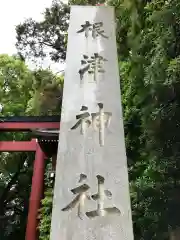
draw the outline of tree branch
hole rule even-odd
[[[25,159],[22,159],[24,160],[20,162],[17,172],[15,173],[5,188],[0,197],[0,205],[3,209],[2,205],[3,207],[4,203],[4,202],[9,191],[13,184],[15,184],[18,178],[21,173],[21,170],[23,166],[25,161],[26,161],[26,157]]]

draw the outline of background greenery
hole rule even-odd
[[[168,239],[175,240],[180,239],[179,227],[180,223],[180,104],[180,2],[176,0],[146,0],[142,1],[136,0],[112,0],[106,3],[115,7],[117,30],[117,42],[123,106],[124,121],[132,206],[133,221],[135,240],[164,240]],[[30,114],[43,115],[56,113],[60,111],[63,82],[62,77],[55,75],[47,69],[32,71],[25,65],[25,59],[49,56],[55,62],[64,61],[66,53],[67,33],[69,14],[69,6],[65,5],[57,0],[53,2],[51,6],[45,10],[43,21],[39,22],[29,19],[16,27],[17,37],[17,45],[18,55],[12,57],[5,55],[0,56],[0,94],[3,105],[3,115],[19,115]],[[10,154],[2,153],[0,163],[0,204],[0,224],[0,239],[24,239],[30,186],[31,182],[33,156],[22,153]],[[49,166],[47,164],[45,184],[45,196],[42,202],[42,208],[40,212],[40,238],[44,240],[49,239],[53,190],[53,182],[50,182],[48,173]],[[1,134],[1,139],[19,139],[30,138],[30,135],[18,134]],[[81,0],[74,0],[70,3],[88,5],[92,2]]]
[[[62,89],[62,77],[54,75],[49,69],[45,70],[39,69],[35,71],[29,70],[24,61],[21,60],[19,56],[0,55],[0,97],[3,108],[0,116],[44,115],[59,114],[60,112]],[[31,188],[31,183],[34,154],[28,153],[1,153],[0,156],[0,239],[4,240],[9,239],[25,239],[25,235],[26,221],[28,210],[29,196]],[[0,136],[0,140],[30,140],[31,138],[30,133],[4,133],[2,132]]]

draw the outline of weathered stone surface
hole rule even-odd
[[[51,233],[51,240],[131,240],[133,239],[131,212],[129,192],[127,166],[124,139],[123,123],[120,94],[118,65],[116,49],[114,15],[113,8],[109,7],[92,7],[72,6],[71,13],[68,40],[65,80],[63,98],[63,103],[59,144],[56,175],[54,198]],[[86,214],[78,216],[78,207],[76,206],[68,211],[61,211],[77,196],[71,190],[83,184],[87,184],[90,188],[87,192],[91,195],[98,193],[98,182],[97,175],[104,177],[104,187],[108,196],[112,194],[111,199],[104,199],[104,208],[115,207],[121,211],[121,215],[108,215],[102,217],[98,216],[90,220]],[[104,129],[104,146],[100,146],[99,141],[99,129],[94,130],[91,124],[83,136],[80,132],[81,126],[71,131],[71,129],[77,121],[75,116],[79,114],[82,106],[88,106],[88,113],[94,113],[99,111],[98,103],[103,103],[104,111],[113,113],[109,127]],[[92,56],[95,52],[107,59],[103,64],[104,73],[97,73],[95,83],[92,75],[85,73],[82,82],[78,72],[81,68],[81,62],[83,55]],[[89,31],[89,35],[86,39],[84,32],[76,33],[86,21],[92,23],[103,22],[103,27],[99,28],[104,30],[104,35],[109,37],[99,36],[93,40],[91,31]],[[86,200],[84,206],[84,213],[97,209],[97,202],[91,198],[91,200]],[[81,174],[85,174],[81,178],[87,177],[86,181],[78,183]],[[100,206],[103,201],[99,202]]]

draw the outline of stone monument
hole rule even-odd
[[[87,6],[72,6],[71,9],[69,30],[68,31],[68,41],[66,66],[59,142],[56,172],[50,240],[133,240],[133,236],[129,190],[127,164],[124,139],[124,134],[118,66],[115,32],[114,8],[102,6],[95,7]]]

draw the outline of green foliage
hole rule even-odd
[[[4,106],[0,116],[34,115],[60,113],[62,86],[62,78],[53,74],[50,70],[43,70],[31,71],[20,58],[16,56],[12,57],[5,55],[0,55],[0,103]],[[34,157],[34,153],[1,153],[0,156],[0,240],[10,240],[14,239],[25,240],[26,220],[28,212],[29,196],[31,188],[32,172]],[[28,133],[4,133],[2,132],[0,136],[0,141],[7,140],[30,140],[32,136]],[[41,96],[37,99],[35,96]],[[39,105],[36,104],[38,101]]]
[[[54,182],[51,178],[48,172],[50,172],[51,164],[48,164],[46,168],[45,186],[45,189],[44,198],[42,201],[42,206],[40,210],[40,222],[39,226],[40,236],[40,240],[49,240],[50,238],[51,217],[52,213],[53,192],[53,188]]]
[[[21,55],[28,58],[32,57],[33,58],[49,56],[53,61],[65,60],[66,51],[67,31],[68,25],[69,11],[69,7],[58,0],[54,0],[50,8],[47,8],[44,13],[44,20],[40,22],[35,21],[32,19],[27,19],[23,24],[19,24],[16,28],[17,38],[17,48]]]
[[[127,32],[129,50],[129,55],[125,63],[121,63],[121,78],[123,94],[124,116],[126,136],[126,142],[128,159],[130,164],[129,173],[131,183],[133,216],[134,224],[135,239],[167,239],[168,232],[177,228],[180,224],[178,217],[179,201],[178,202],[179,188],[179,173],[180,169],[179,164],[179,140],[180,132],[178,123],[180,119],[179,110],[179,53],[179,49],[180,43],[178,31],[180,14],[179,1],[157,1],[153,1],[140,3],[133,1],[129,4],[121,5],[121,9],[125,7],[125,12],[129,11],[131,18],[131,23]]]
[[[68,3],[71,5],[88,5],[93,6],[91,5],[101,4],[105,2],[104,0],[72,0]]]
[[[18,153],[8,154],[3,153],[5,154],[1,154],[0,169],[1,174],[0,175],[0,179],[2,184],[0,186],[0,202],[1,206],[0,211],[0,236],[2,240],[6,239],[7,240],[17,238],[23,240],[26,227],[26,219],[28,211],[29,194],[31,186],[30,184],[31,182],[32,172],[33,156],[32,154]]]
[[[28,19],[22,24],[16,26],[17,41],[16,45],[21,57],[26,58],[31,58],[35,60],[40,57],[41,58],[48,56],[52,60],[56,62],[60,61],[65,60],[66,56],[67,36],[67,32],[69,21],[69,15],[70,7],[59,0],[53,0],[52,5],[43,12],[44,19],[40,23],[32,19]],[[69,4],[84,5],[93,5],[104,2],[103,0],[95,1],[97,0],[92,1],[88,0],[84,1],[85,0],[72,0]]]
[[[3,110],[2,114],[11,115],[22,115],[25,111],[26,105],[28,100],[30,96],[30,91],[32,86],[33,78],[32,74],[31,73],[27,67],[24,62],[23,62],[19,59],[15,57],[10,57],[7,55],[0,55],[0,102],[3,106]]]
[[[32,73],[34,77],[33,87],[30,93],[31,93],[31,98],[28,103],[27,109],[26,111],[28,115],[56,115],[60,114],[63,86],[63,78],[60,76],[55,75],[51,72],[52,71],[40,69]]]
[[[42,208],[40,210],[41,212],[40,217],[41,219],[39,227],[40,233],[40,240],[49,240],[50,238],[50,233],[51,219],[52,205],[52,201],[53,197],[52,188],[50,188],[45,192],[44,199],[42,201]]]
[[[180,146],[179,148],[180,136],[179,124],[180,120],[180,87],[179,83],[180,71],[180,2],[177,0],[154,0],[136,1],[114,0],[107,3],[115,7],[117,30],[117,37],[118,53],[120,70],[125,132],[126,136],[126,144],[128,160],[133,218],[135,239],[153,240],[160,239],[165,240],[169,238],[169,232],[174,232],[180,224],[179,218],[180,170]],[[63,4],[53,3],[52,7],[46,10],[49,14],[44,14],[44,21],[39,23],[29,20],[23,24],[17,27],[17,45],[22,55],[26,53],[30,56],[44,56],[44,47],[48,45],[50,48],[49,54],[53,60],[64,59],[67,35],[66,33],[69,14],[69,9],[66,5],[67,13],[64,9]],[[49,210],[52,204],[48,194],[44,201],[41,218],[40,229],[42,239],[46,237],[48,240],[50,217]],[[53,26],[57,27],[56,16],[60,16],[58,24],[64,28],[57,33]],[[72,4],[89,4],[89,1],[71,1]],[[51,31],[46,39],[46,24]],[[59,36],[60,48],[56,47],[55,43]],[[57,7],[55,11],[53,5]]]
[[[28,208],[28,201],[31,179],[33,158],[32,154],[20,153],[1,153],[0,156],[0,223],[0,239],[24,239],[24,235],[26,224],[25,218],[26,219]],[[17,57],[10,57],[7,55],[0,55],[0,98],[3,109],[0,115],[12,116],[13,115],[23,115],[26,109],[27,103],[30,97],[30,91],[32,84],[33,76],[25,64]],[[0,140],[23,140],[28,139],[28,135],[24,134],[1,133]]]

